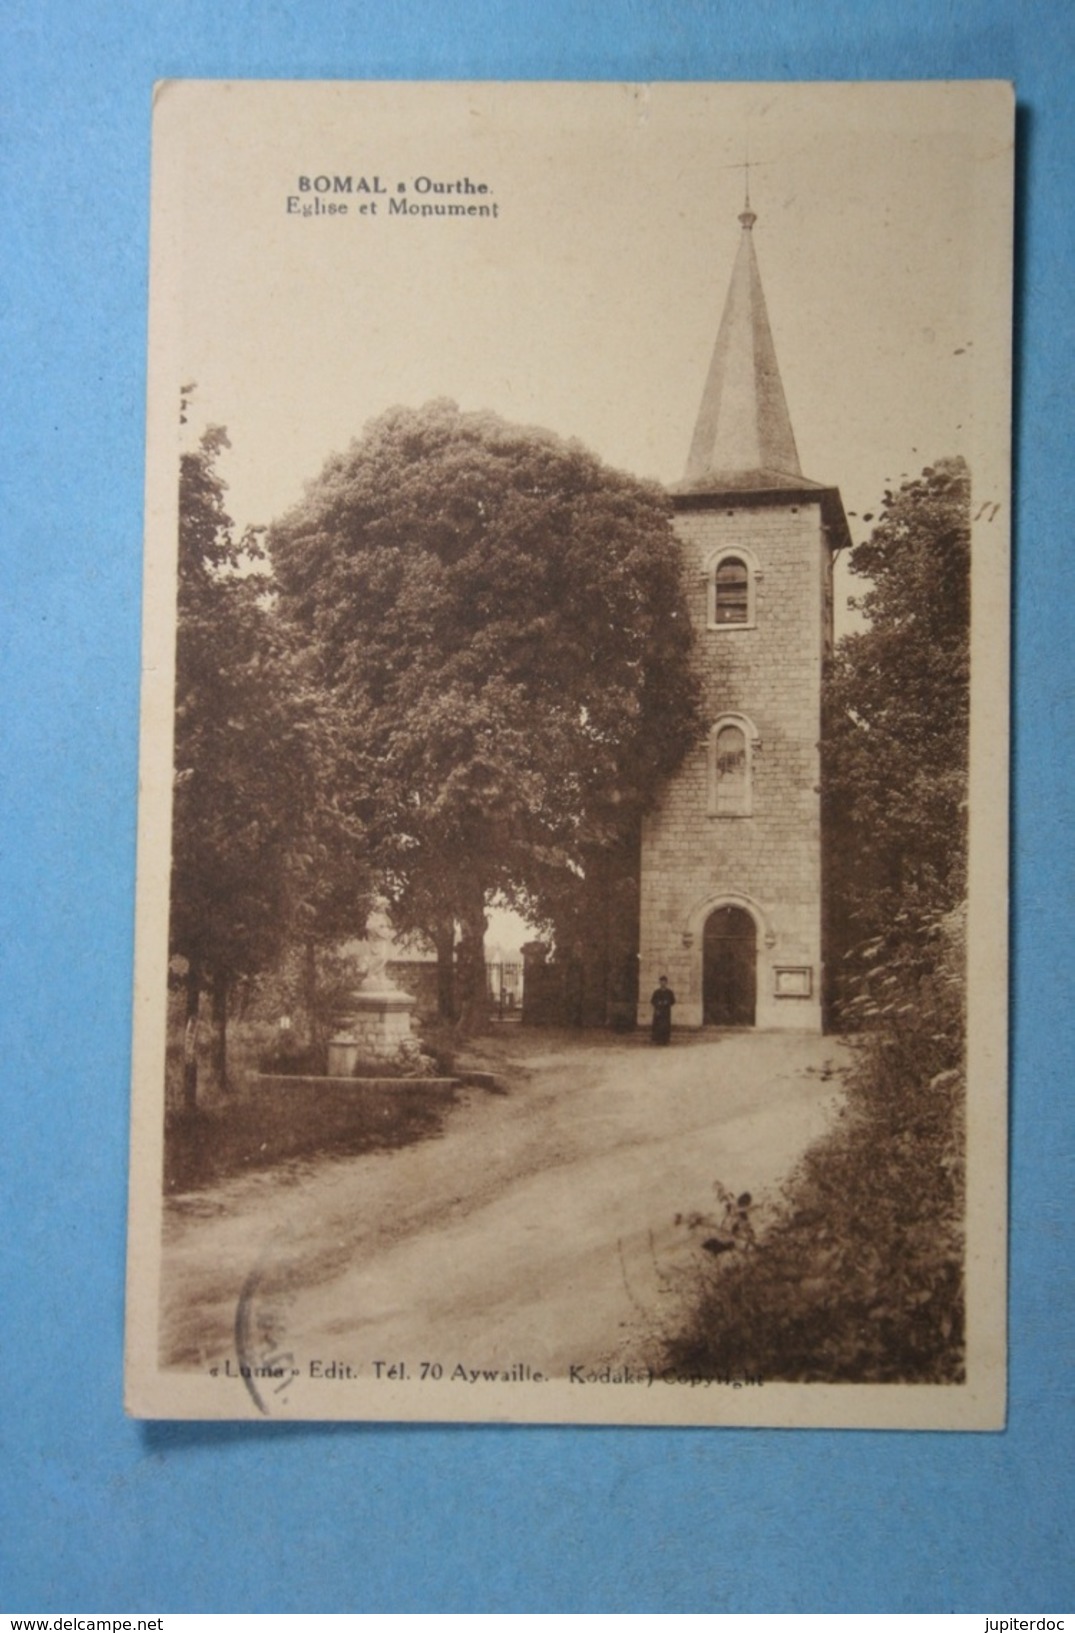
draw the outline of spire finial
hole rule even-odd
[[[741,168],[744,172],[744,208],[738,218],[744,229],[749,231],[755,223],[757,217],[751,206],[750,192],[749,187],[751,163],[749,155],[749,141],[745,148],[745,160],[738,164],[729,165],[728,168]]]
[[[749,190],[750,172],[749,139],[748,137],[745,146],[744,174],[745,194],[744,210],[740,214],[738,218],[745,231],[749,231],[757,219],[756,214],[752,211]]]

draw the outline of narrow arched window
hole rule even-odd
[[[747,565],[740,557],[726,556],[717,565],[715,575],[714,621],[717,625],[745,624],[750,621],[749,575]]]
[[[748,720],[739,716],[722,719],[712,729],[709,741],[709,815],[719,817],[741,817],[752,815],[752,763],[756,732]]]
[[[717,732],[715,742],[715,803],[717,815],[738,815],[743,813],[747,790],[747,749],[745,735],[738,725],[725,725]]]
[[[712,551],[703,562],[703,575],[707,581],[707,621],[709,629],[730,631],[754,629],[756,616],[756,585],[761,576],[761,567],[751,551],[744,546],[737,545]]]

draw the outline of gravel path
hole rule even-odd
[[[672,1329],[706,1257],[685,1218],[715,1211],[714,1182],[769,1197],[835,1113],[845,1055],[838,1040],[774,1034],[699,1034],[655,1050],[644,1037],[505,1031],[485,1044],[483,1064],[516,1074],[509,1095],[468,1088],[448,1117],[444,1135],[404,1149],[320,1161],[238,1179],[169,1203],[165,1228],[161,1354],[166,1364],[205,1368],[235,1357],[236,1307],[256,1287],[261,1344],[285,1345],[306,1372],[311,1357],[368,1372],[375,1362],[509,1367],[519,1361],[561,1377],[571,1365],[639,1361],[661,1333]]]

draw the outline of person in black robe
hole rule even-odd
[[[676,1001],[674,993],[671,989],[666,974],[659,977],[659,985],[650,998],[653,1011],[651,1034],[653,1043],[666,1045],[671,1041],[672,1009]]]

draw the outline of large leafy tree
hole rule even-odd
[[[857,603],[868,625],[838,644],[827,687],[824,753],[830,895],[841,906],[835,940],[852,949],[901,925],[910,935],[958,906],[965,892],[969,709],[970,477],[962,459],[944,459],[886,496],[872,535],[851,552],[850,569],[868,582]]]
[[[313,938],[354,922],[362,879],[361,832],[348,801],[333,794],[328,773],[341,749],[326,701],[312,685],[273,608],[257,533],[235,537],[217,461],[229,442],[223,428],[212,426],[180,461],[178,587],[170,946],[185,963],[188,1023],[198,1017],[203,991],[211,994],[215,1074],[226,1087],[226,1027],[229,995],[239,979],[265,971],[291,937]],[[197,1100],[196,1053],[189,1049],[186,1076],[187,1104]]]
[[[320,682],[350,723],[349,768],[366,797],[364,811],[397,926],[434,939],[443,963],[459,925],[458,970],[463,1024],[477,1025],[484,1004],[484,909],[497,891],[545,916],[564,881],[583,878],[595,848],[619,844],[661,778],[676,765],[696,731],[689,622],[682,595],[678,549],[661,491],[609,469],[578,444],[439,400],[419,410],[392,409],[325,467],[301,501],[269,534],[282,612],[316,657]]]

